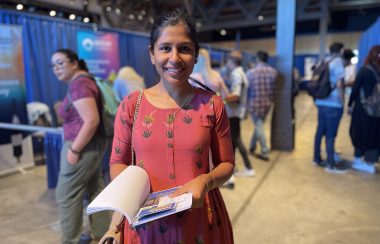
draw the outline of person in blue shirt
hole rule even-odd
[[[337,42],[330,45],[330,56],[325,60],[329,62],[329,67],[330,81],[333,88],[334,88],[327,98],[320,99],[316,99],[315,103],[318,109],[318,124],[314,144],[314,152],[313,163],[319,166],[326,166],[324,171],[331,173],[345,173],[348,169],[340,168],[335,159],[335,139],[337,135],[339,124],[342,117],[344,105],[344,62],[342,58],[342,55],[344,44]],[[321,157],[321,144],[323,136],[325,136],[326,151],[327,157],[325,164]]]

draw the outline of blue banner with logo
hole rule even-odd
[[[77,38],[78,54],[80,58],[85,60],[91,74],[95,75],[104,79],[106,79],[110,74],[117,73],[120,67],[119,52],[119,47],[118,36],[116,33],[96,32],[77,32]]]

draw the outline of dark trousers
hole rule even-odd
[[[355,148],[354,155],[356,157],[363,157],[364,155],[364,160],[369,163],[374,163],[378,161],[379,157],[379,150],[377,149],[372,149],[364,150],[357,148]]]
[[[238,148],[241,155],[243,159],[244,164],[247,169],[252,169],[252,166],[250,161],[248,157],[248,153],[246,148],[243,143],[241,139],[240,132],[240,118],[234,117],[230,118],[229,119],[230,127],[233,150],[234,154],[235,152],[236,147]]]

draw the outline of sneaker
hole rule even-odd
[[[324,161],[315,161],[315,160],[311,163],[315,166],[318,166],[323,168],[326,167],[326,162]]]
[[[253,155],[259,159],[266,161],[269,161],[269,156],[266,154],[255,154]]]
[[[237,177],[253,177],[255,176],[255,172],[254,169],[246,169],[242,170],[237,172],[236,171],[234,175]]]
[[[361,160],[361,159],[356,160],[354,159],[352,164],[352,168],[358,171],[367,172],[365,173],[375,174],[376,172],[376,168],[374,164],[370,164],[366,162]]]
[[[334,161],[336,162],[340,162],[341,160],[340,154],[338,153],[334,153]]]
[[[233,188],[234,190],[235,183],[235,179],[234,175],[232,175],[229,180],[224,183],[223,186],[224,187],[225,187],[232,190]]]
[[[354,157],[354,159],[352,161],[351,166],[354,167],[354,165],[358,165],[363,163],[360,157]]]
[[[347,169],[346,168],[342,168],[335,165],[333,166],[329,165],[325,167],[325,171],[329,173],[339,174],[343,174],[347,172]]]

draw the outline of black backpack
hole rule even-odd
[[[315,99],[320,99],[327,98],[330,94],[331,92],[334,88],[330,82],[329,65],[332,59],[328,61],[322,61],[315,65],[313,69],[312,76],[311,80],[307,83],[307,88],[308,94],[314,98]]]

